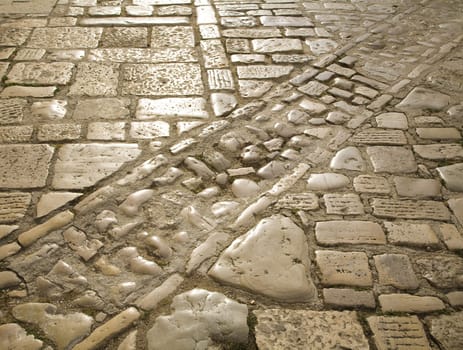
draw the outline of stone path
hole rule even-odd
[[[0,1],[0,348],[10,349],[405,349],[463,349],[463,179],[461,131],[463,112],[463,3],[459,1],[366,0],[324,1],[270,0],[108,0]]]

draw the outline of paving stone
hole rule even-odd
[[[322,245],[354,244],[373,244],[377,245],[382,244],[386,244],[386,237],[380,225],[374,222],[366,221],[348,221],[341,220],[337,221],[332,221],[316,222],[315,233],[317,242]]]
[[[81,125],[77,124],[72,124],[43,124],[38,126],[37,131],[37,139],[40,141],[50,142],[57,141],[76,140],[80,138],[81,132]]]
[[[349,185],[350,181],[348,177],[342,174],[330,173],[325,173],[321,174],[311,174],[307,182],[307,189],[315,191],[328,191],[343,188]]]
[[[194,35],[192,27],[186,26],[156,26],[152,28],[151,47],[155,48],[170,47],[195,47],[195,42]]]
[[[327,110],[326,106],[322,103],[309,99],[304,99],[300,102],[299,106],[310,113],[311,115],[315,115],[323,112]]]
[[[214,9],[212,6],[197,6],[196,8],[197,24],[216,24],[217,20]]]
[[[409,150],[405,148],[392,146],[389,147],[385,146],[374,146],[372,147],[367,147],[366,151],[369,156],[375,172],[404,173],[412,173],[417,171],[417,165],[413,153]]]
[[[451,292],[447,294],[446,295],[447,298],[451,306],[456,307],[463,306],[463,292],[459,291],[455,291],[457,292]]]
[[[152,139],[162,137],[168,137],[170,134],[170,127],[168,122],[162,121],[153,121],[151,122],[132,122],[131,125],[129,134],[131,138],[138,139]]]
[[[4,98],[15,97],[35,97],[39,98],[46,97],[53,97],[57,87],[53,86],[42,87],[20,86],[15,85],[13,86],[9,86],[3,89],[0,95],[0,97]]]
[[[286,302],[305,301],[310,300],[314,297],[315,289],[312,282],[309,278],[310,264],[307,253],[307,243],[303,231],[289,219],[280,215],[276,215],[262,220],[252,229],[242,236],[236,239],[224,252],[209,272],[210,276],[222,282],[247,289]],[[268,251],[273,251],[272,257],[268,255]]]
[[[0,155],[4,165],[0,172],[0,188],[28,188],[41,187],[45,186],[48,175],[48,169],[51,158],[53,154],[53,148],[47,145],[4,145],[0,147]]]
[[[312,53],[316,55],[317,56],[324,54],[326,54],[332,52],[338,45],[336,42],[330,39],[308,39],[307,38],[306,43],[309,47]]]
[[[439,226],[439,230],[442,238],[445,244],[449,250],[462,250],[463,248],[463,237],[458,230],[455,225],[447,224],[440,224]]]
[[[61,207],[67,203],[78,197],[82,195],[82,193],[70,192],[49,192],[42,195],[39,200],[37,204],[37,217],[41,217],[46,215],[56,209]]]
[[[31,32],[31,29],[17,28],[0,28],[0,45],[5,46],[19,46],[25,43]]]
[[[15,56],[14,60],[17,61],[33,61],[42,59],[46,52],[46,50],[44,49],[25,49],[27,48],[18,50]]]
[[[441,197],[441,186],[439,182],[433,179],[424,179],[404,177],[400,177],[396,176],[393,180],[398,194],[400,196],[420,198],[433,197]]]
[[[437,342],[442,349],[445,350],[457,349],[463,347],[463,330],[462,326],[463,316],[463,312],[459,311],[448,315],[441,315],[436,317],[430,316],[425,319],[433,339],[437,340]]]
[[[440,144],[418,145],[413,145],[414,152],[418,154],[421,158],[433,160],[443,160],[448,159],[459,158],[463,157],[463,148],[461,144],[444,144],[438,143]]]
[[[303,54],[273,54],[272,57],[272,61],[275,63],[305,63],[310,62],[313,58],[310,56]]]
[[[430,296],[418,296],[406,294],[383,294],[378,297],[381,308],[383,312],[396,312],[419,313],[424,313],[443,310],[445,307],[444,303],[439,298]]]
[[[351,139],[351,141],[362,144],[366,144],[402,145],[407,144],[407,139],[403,131],[399,130],[381,129],[374,128],[370,128],[361,131],[355,134]]]
[[[160,16],[191,16],[193,12],[191,8],[187,6],[172,5],[170,6],[162,6],[157,8],[157,14]]]
[[[11,48],[6,47],[8,48],[4,48],[0,49],[0,60],[6,60],[10,58],[11,56],[16,50],[14,47],[9,47]]]
[[[4,192],[0,194],[0,222],[2,223],[15,222],[24,217],[29,207],[31,200],[31,196],[29,193],[15,192]]]
[[[323,297],[326,305],[337,308],[365,308],[375,308],[376,305],[374,296],[372,291],[358,291],[353,289],[341,288],[323,288]]]
[[[241,78],[238,82],[239,86],[239,91],[242,97],[246,98],[250,98],[255,97],[257,98],[262,96],[272,88],[273,83],[268,81],[250,80],[241,80]]]
[[[166,16],[162,17],[124,17],[109,17],[87,18],[83,18],[79,20],[80,25],[85,26],[151,26],[173,24],[189,24],[189,20],[188,17],[184,17],[176,16],[170,17]]]
[[[238,66],[237,69],[238,77],[241,79],[269,79],[282,77],[290,74],[294,67],[289,66],[277,65],[250,65],[248,66]]]
[[[221,17],[220,21],[222,26],[227,28],[232,27],[253,27],[257,25],[257,20],[255,17],[251,16],[236,16],[234,17]]]
[[[211,100],[212,106],[215,116],[220,117],[224,116],[230,112],[236,107],[238,103],[235,96],[233,94],[223,93],[211,93]]]
[[[223,294],[202,289],[194,289],[175,296],[171,305],[172,313],[167,316],[161,316],[156,319],[153,327],[147,331],[148,350],[191,348],[195,348],[195,344],[203,344],[206,348],[214,340],[223,341],[234,344],[246,344],[248,340],[248,329],[247,322],[248,310],[247,306],[228,298]]]
[[[368,324],[373,333],[373,338],[377,348],[383,350],[388,350],[399,349],[402,347],[409,347],[418,350],[430,350],[431,348],[429,344],[421,322],[416,316],[371,316],[367,318]]]
[[[406,223],[404,222],[400,223],[384,222],[385,227],[388,232],[388,242],[399,245],[405,245],[425,248],[430,247],[436,247],[439,245],[439,241],[435,233],[432,229],[428,224],[424,224]]]
[[[51,60],[57,61],[72,60],[81,60],[85,55],[85,50],[79,49],[73,50],[65,49],[63,50],[59,50],[47,51],[48,53],[47,58]]]
[[[386,178],[378,176],[366,175],[360,175],[355,177],[353,181],[354,188],[357,192],[366,193],[381,193],[386,194],[390,193],[391,189],[389,184]]]
[[[416,128],[416,132],[419,137],[423,139],[440,140],[457,140],[461,139],[461,134],[459,130],[455,128]]]
[[[57,100],[53,99],[53,100],[38,101],[33,103],[31,107],[31,114],[34,118],[50,120],[59,120],[64,118],[67,111],[66,107],[68,102],[64,100]]]
[[[297,194],[286,194],[276,203],[276,207],[279,208],[294,209],[307,211],[310,210],[314,210],[319,209],[318,198],[315,194],[311,193],[299,193]]]
[[[93,121],[103,119],[121,119],[128,118],[130,114],[129,108],[130,100],[121,98],[98,98],[94,99],[79,99],[78,103],[72,117],[79,120],[88,120]]]
[[[136,47],[143,48],[148,46],[148,32],[147,28],[129,27],[112,27],[110,28],[104,28],[104,30],[100,42],[99,47]]]
[[[106,122],[94,122],[88,124],[87,139],[92,140],[114,140],[121,141],[125,140],[125,128],[126,122],[116,122],[112,123]]]
[[[372,285],[372,278],[368,263],[368,258],[366,254],[362,252],[342,252],[326,250],[316,250],[316,262],[321,274],[321,283],[325,286],[341,285],[350,286],[368,287]]]
[[[366,165],[364,160],[359,150],[355,147],[349,146],[337,152],[335,156],[332,159],[330,163],[330,168],[342,170],[341,169],[357,171],[361,171],[365,170]]]
[[[407,290],[408,289],[417,289],[419,286],[419,282],[413,270],[411,262],[408,256],[404,254],[383,254],[374,256],[375,265],[378,272],[379,285],[389,285],[399,289]]]
[[[203,53],[204,63],[205,68],[224,68],[228,67],[228,59],[226,55],[225,50],[221,41],[217,39],[211,40],[201,40],[200,44]]]
[[[378,198],[373,198],[371,205],[373,208],[373,214],[378,217],[391,218],[418,219],[422,219],[441,220],[445,221],[450,219],[450,213],[447,208],[442,202],[434,201],[428,201],[422,200],[418,201],[406,200],[398,200]]]
[[[209,88],[212,90],[234,90],[234,85],[233,76],[231,70],[227,69],[211,69],[207,71],[208,80]]]
[[[115,143],[99,144],[94,144],[67,144],[62,146],[58,153],[58,159],[54,168],[54,175],[52,183],[53,188],[58,189],[79,189],[94,185],[98,181],[110,175],[119,169],[124,163],[135,159],[141,153],[136,144],[119,144]]]
[[[198,61],[196,52],[191,48],[156,48],[152,49],[148,48],[117,48],[95,49],[91,50],[88,57],[90,61],[102,62],[129,63],[159,63],[182,62],[196,62]]]
[[[150,64],[128,64],[123,66],[122,75],[122,94],[143,95],[200,95],[204,92],[201,77],[201,71],[199,65],[187,63],[177,63],[175,64],[160,64],[156,65]]]
[[[137,119],[150,119],[158,117],[182,117],[205,118],[209,117],[206,108],[206,101],[202,98],[164,98],[160,99],[139,99],[136,114]]]
[[[231,61],[235,63],[265,63],[266,59],[266,56],[262,54],[235,54],[231,55]]]
[[[458,192],[463,192],[463,181],[462,177],[463,171],[463,163],[458,163],[452,165],[441,167],[436,168],[440,176],[444,181],[446,186],[448,190]]]
[[[43,342],[40,340],[35,338],[32,334],[28,335],[25,329],[15,323],[7,323],[0,325],[0,347],[7,349],[23,349],[38,350],[42,348]]]
[[[277,309],[266,309],[253,311],[257,318],[256,333],[256,341],[259,349],[266,350],[278,348],[283,349],[312,349],[316,350],[341,348],[343,347],[361,350],[369,349],[369,346],[355,312],[345,311],[341,312],[337,311],[320,311]]]
[[[448,204],[457,220],[460,224],[463,224],[463,199],[461,198],[453,198],[448,200]]]
[[[302,45],[300,39],[292,39],[284,38],[286,39],[273,38],[268,39],[252,39],[252,45],[254,52],[263,53],[268,53],[290,51],[302,51]]]
[[[219,30],[217,25],[211,24],[206,24],[202,25],[199,25],[199,29],[201,36],[202,39],[217,39],[221,37]]]
[[[126,11],[129,16],[150,16],[152,15],[154,10],[152,6],[146,5],[144,6],[126,6],[125,9]]]
[[[310,96],[318,97],[322,95],[329,88],[327,85],[320,83],[316,81],[311,81],[306,84],[299,87],[298,90]]]
[[[248,39],[235,38],[233,39],[226,39],[225,43],[226,45],[226,51],[229,53],[250,53],[251,51],[250,43]]]
[[[96,6],[94,7],[90,7],[88,10],[88,14],[91,16],[117,16],[121,14],[121,7],[119,6]]]
[[[406,130],[408,129],[408,123],[406,115],[403,113],[391,112],[387,112],[389,113],[383,113],[379,115],[375,118],[376,120],[377,126],[380,128],[388,128]]]
[[[46,27],[44,28],[35,28],[32,33],[31,38],[28,40],[27,47],[53,49],[65,49],[88,48],[97,48],[103,29],[101,28],[73,27],[58,27],[54,28]]]
[[[222,31],[222,36],[230,38],[263,38],[282,37],[281,31],[276,28],[244,28],[242,29],[226,29]]]
[[[118,70],[119,66],[118,64],[108,64],[87,62],[83,62],[78,64],[75,81],[70,88],[69,95],[86,96],[116,96],[117,92],[118,78],[119,74]]]
[[[260,16],[260,20],[263,26],[286,27],[313,27],[313,23],[309,19],[305,17],[280,16]]]
[[[463,262],[461,257],[452,255],[429,255],[415,260],[416,265],[424,278],[433,286],[440,289],[450,289],[461,288],[462,284],[461,277],[463,274]]]
[[[8,126],[4,127],[0,127],[0,143],[21,143],[31,141],[33,130],[33,126]]]
[[[397,108],[404,111],[411,110],[424,110],[439,111],[445,108],[450,102],[450,97],[447,95],[439,92],[424,88],[420,87],[416,87],[408,94],[406,98],[399,103],[396,107]]]

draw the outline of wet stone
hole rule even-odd
[[[152,30],[152,34],[151,47],[161,48],[162,47],[195,47],[195,41],[192,27],[186,26],[154,26]]]
[[[311,174],[307,182],[307,189],[315,191],[327,191],[342,188],[347,186],[350,182],[349,178],[343,174],[329,173],[325,173],[321,174]]]
[[[44,28],[35,28],[27,44],[28,47],[36,48],[59,49],[93,48],[97,48],[103,29],[101,28],[75,27],[60,27],[54,28],[46,27]]]
[[[266,309],[253,311],[257,318],[256,333],[256,340],[258,348],[264,350],[277,349],[311,349],[315,350],[343,348],[344,347],[353,349],[364,350],[369,349],[368,342],[364,334],[355,312],[345,311],[341,312],[335,311],[316,311],[300,310],[278,309]]]
[[[418,280],[413,270],[411,262],[408,256],[404,254],[384,254],[374,256],[375,265],[378,272],[379,283],[382,285],[389,285],[403,290],[412,289],[416,289],[420,286]]]
[[[463,312],[459,311],[448,315],[442,315],[435,317],[430,316],[425,319],[433,339],[437,340],[437,342],[441,348],[445,350],[458,349],[463,347]]]
[[[3,223],[14,222],[24,217],[29,206],[31,201],[31,196],[29,193],[13,192],[2,192],[0,195],[0,222]]]
[[[129,109],[128,109],[130,102],[128,99],[112,98],[99,98],[95,99],[79,99],[78,103],[72,117],[79,120],[88,120],[93,121],[101,119],[123,119],[129,117]]]
[[[117,90],[119,71],[118,73],[119,64],[107,64],[86,62],[78,63],[76,78],[74,83],[70,88],[69,95],[92,96],[113,96],[117,95]]]
[[[68,144],[61,147],[58,154],[58,160],[55,165],[53,181],[52,186],[57,189],[76,189],[91,186],[100,180],[110,175],[119,169],[125,162],[133,160],[139,155],[140,151],[137,145],[133,144],[109,144]]]
[[[387,194],[391,192],[390,186],[386,178],[378,176],[366,175],[360,175],[355,177],[353,181],[354,188],[357,192],[366,193],[382,193]]]
[[[445,108],[450,102],[450,97],[447,95],[428,89],[420,87],[416,87],[408,94],[406,98],[399,103],[396,107],[402,110],[424,110],[439,111]]]
[[[386,244],[386,237],[380,225],[376,223],[367,221],[345,221],[341,220],[339,221],[334,221],[316,222],[315,233],[317,242],[322,245],[354,244]]]
[[[436,297],[426,296],[418,296],[406,294],[383,294],[378,297],[382,312],[396,312],[419,313],[424,313],[438,311],[445,309],[445,305],[440,299]]]
[[[442,202],[434,201],[426,201],[398,200],[378,198],[373,198],[371,205],[373,208],[373,215],[380,217],[387,218],[419,219],[441,220],[446,221],[450,219],[450,213],[446,206]]]
[[[366,151],[369,156],[374,168],[374,172],[406,173],[412,173],[417,171],[417,165],[413,154],[410,150],[400,147],[373,146],[375,147],[368,147]]]
[[[147,28],[129,27],[114,27],[112,28],[104,28],[99,47],[138,47],[142,48],[148,46],[148,40],[147,42],[148,33]]]
[[[435,197],[441,197],[441,186],[438,180],[430,179],[426,179],[403,177],[394,177],[394,182],[397,192],[399,196],[412,197],[418,198]]]
[[[353,289],[343,288],[323,288],[323,297],[326,305],[337,308],[357,308],[361,307],[368,308],[375,308],[375,299],[372,291],[358,291]]]
[[[277,65],[251,65],[249,66],[238,66],[237,69],[238,77],[241,79],[267,79],[278,78],[290,74],[294,67],[289,66]]]
[[[378,129],[374,128],[370,128],[356,133],[351,139],[355,143],[367,144],[402,145],[407,144],[407,139],[403,131],[399,130]]]
[[[201,77],[201,71],[199,66],[195,64],[181,63],[175,64],[160,64],[156,65],[148,64],[128,64],[123,67],[122,94],[147,95],[200,95],[204,92]]]
[[[349,146],[337,152],[335,156],[331,159],[330,166],[332,169],[337,169],[341,170],[341,169],[357,171],[361,171],[365,170],[366,165],[364,160],[359,150],[355,147]]]
[[[463,148],[461,144],[442,144],[438,144],[420,145],[414,145],[413,149],[417,154],[419,156],[425,159],[436,160],[443,160],[448,159],[459,158],[463,157]]]
[[[306,211],[310,210],[314,210],[319,209],[318,198],[315,194],[311,193],[299,193],[297,194],[289,194],[285,195],[275,204],[277,208],[302,210]]]
[[[0,188],[28,188],[41,187],[45,186],[48,173],[49,165],[54,149],[47,145],[4,145],[0,147],[0,155],[4,165],[0,171]]]
[[[233,344],[246,344],[248,340],[248,330],[247,321],[248,311],[247,306],[226,297],[222,294],[201,289],[194,289],[175,296],[171,305],[172,313],[166,316],[161,316],[156,319],[152,328],[147,331],[148,350],[173,349],[194,349],[196,344],[209,348],[213,340],[224,341]]]
[[[315,252],[316,254],[316,259],[321,275],[321,282],[324,286],[341,285],[352,286],[367,287],[372,285],[372,278],[368,263],[368,258],[366,254],[362,252],[343,252],[324,250],[319,250]]]
[[[209,272],[210,276],[222,282],[253,291],[286,302],[307,301],[314,297],[315,290],[312,281],[307,278],[310,270],[310,263],[308,259],[308,247],[303,231],[289,219],[280,215],[276,215],[262,220],[252,229],[244,235],[236,239],[224,252]],[[272,256],[268,256],[268,251],[273,251]]]
[[[432,350],[429,344],[421,322],[416,316],[371,316],[367,318],[368,324],[373,333],[373,339],[378,349],[391,350],[397,349],[403,347],[409,347],[418,350]]]

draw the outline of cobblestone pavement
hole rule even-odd
[[[463,1],[457,0],[47,0],[0,0],[0,349],[183,349],[434,349],[463,350],[463,152],[461,133],[463,114]]]

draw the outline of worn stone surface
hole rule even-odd
[[[435,317],[428,317],[425,319],[427,324],[434,339],[436,339],[439,344],[443,349],[448,350],[453,349],[457,349],[463,346],[463,341],[462,334],[463,330],[462,325],[462,311],[447,315],[443,315]]]
[[[400,289],[417,289],[419,285],[418,280],[413,270],[410,260],[407,255],[397,254],[383,254],[374,256],[375,265],[378,272],[379,279],[379,283],[383,285],[390,285]]]
[[[118,81],[118,64],[108,64],[84,62],[78,64],[77,68],[76,79],[74,83],[70,88],[69,93],[70,95],[85,96],[116,96],[117,92],[116,92]]]
[[[369,156],[374,168],[374,172],[407,173],[414,173],[417,169],[417,165],[413,153],[407,149],[399,147],[374,146],[372,147],[367,147],[366,151]]]
[[[345,311],[341,312],[335,311],[322,311],[322,312],[303,310],[271,309],[253,311],[257,318],[256,335],[257,346],[261,349],[283,348],[287,347],[295,349],[310,348],[317,349],[342,348],[369,349],[368,343],[358,320],[355,312]]]
[[[318,243],[324,245],[353,244],[386,244],[386,237],[380,225],[376,223],[367,221],[346,221],[340,220],[338,221],[333,221],[317,222],[315,229],[316,238]]]
[[[314,286],[309,276],[310,270],[310,264],[306,255],[308,247],[302,230],[288,218],[279,215],[270,217],[259,222],[256,227],[234,241],[224,252],[209,272],[211,276],[220,281],[263,294],[279,300],[294,301],[306,301],[314,298]],[[270,249],[274,252],[271,257],[267,253]]]

